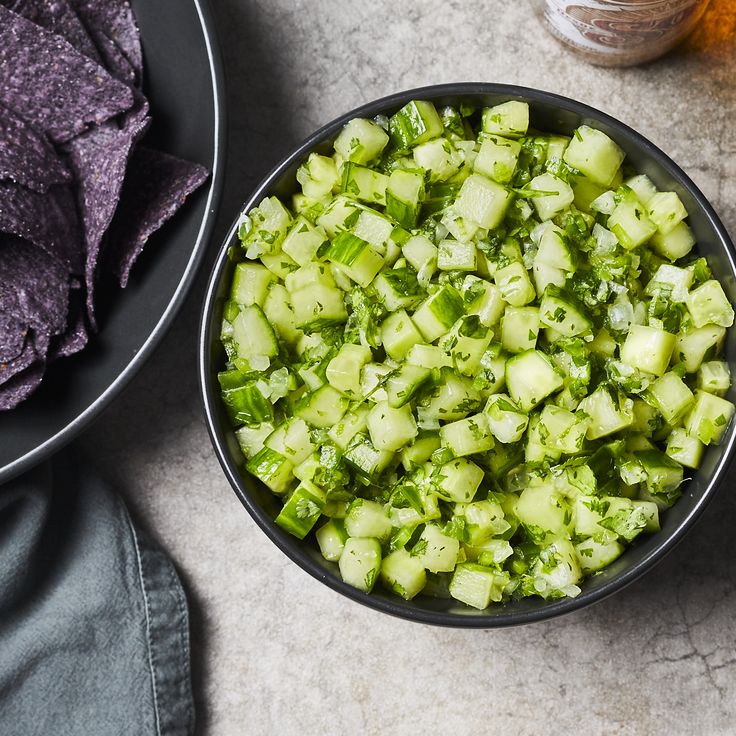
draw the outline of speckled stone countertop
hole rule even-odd
[[[199,732],[205,736],[375,734],[583,734],[587,736],[736,735],[736,567],[734,553],[736,489],[725,486],[688,538],[654,571],[620,594],[589,609],[555,621],[500,632],[443,630],[395,620],[343,599],[289,562],[256,527],[224,480],[207,437],[195,380],[196,328],[204,281],[203,277],[171,333],[141,374],[83,439],[104,472],[122,490],[134,514],[172,555],[190,592]],[[733,234],[736,226],[736,1],[714,0],[701,30],[674,54],[643,68],[616,70],[589,67],[566,52],[540,27],[535,0],[464,2],[460,0],[213,0],[228,74],[230,131],[229,179],[212,257],[230,220],[257,180],[301,139],[328,120],[364,102],[400,89],[452,81],[497,81],[537,87],[579,99],[627,122],[669,153],[701,187]]]

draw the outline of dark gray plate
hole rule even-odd
[[[52,365],[39,391],[17,409],[0,414],[0,482],[5,481],[53,453],[79,433],[124,388],[166,332],[191,285],[211,233],[222,187],[225,129],[221,68],[214,30],[206,0],[132,0],[132,4],[140,27],[145,61],[145,90],[152,105],[153,125],[145,141],[172,154],[206,165],[213,172],[209,181],[192,196],[172,220],[150,240],[127,288],[121,291],[108,281],[101,289],[101,330],[83,353]]]
[[[732,422],[720,446],[708,448],[701,467],[684,487],[682,499],[663,515],[661,532],[639,538],[623,555],[601,573],[584,581],[579,597],[552,601],[528,598],[478,611],[449,600],[419,596],[407,602],[378,588],[370,596],[341,581],[336,565],[323,560],[311,535],[301,543],[272,522],[281,505],[263,485],[244,472],[244,460],[223,407],[216,374],[224,365],[224,352],[219,341],[219,326],[235,263],[229,256],[230,250],[237,247],[237,220],[222,246],[210,278],[200,326],[200,378],[209,430],[219,461],[240,500],[264,532],[290,558],[317,579],[351,599],[385,613],[423,623],[461,627],[490,628],[530,623],[568,613],[603,599],[628,585],[658,563],[684,536],[723,483],[733,472],[730,462],[736,445],[736,422]],[[242,207],[247,211],[266,195],[290,196],[296,189],[295,170],[313,149],[326,154],[343,125],[352,117],[371,117],[380,113],[390,115],[411,99],[428,99],[437,103],[457,105],[465,101],[480,108],[511,99],[526,100],[530,104],[533,127],[569,135],[581,122],[595,126],[613,137],[626,151],[629,163],[648,175],[660,189],[677,191],[688,211],[690,224],[698,240],[700,254],[705,255],[732,303],[736,303],[736,264],[733,245],[709,202],[680,168],[666,154],[629,127],[603,113],[578,102],[543,91],[500,84],[465,83],[443,85],[402,92],[368,104],[345,115],[316,132],[285,159],[261,183]],[[733,369],[736,364],[736,327],[728,332],[724,356]],[[736,387],[730,389],[728,399],[736,401]]]

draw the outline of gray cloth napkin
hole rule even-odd
[[[188,736],[194,732],[194,712],[191,688],[188,613],[184,592],[174,567],[165,554],[135,528],[121,499],[89,469],[89,465],[72,450],[0,488],[0,735],[5,736]]]

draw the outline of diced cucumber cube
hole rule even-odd
[[[454,239],[465,242],[482,237],[483,231],[479,233],[480,227],[477,222],[461,215],[456,206],[452,205],[445,209],[440,222]]]
[[[457,458],[441,466],[433,478],[439,495],[446,500],[464,503],[472,501],[484,477],[483,470],[473,462],[464,458]]]
[[[321,515],[325,502],[324,494],[321,489],[308,481],[302,481],[289,498],[276,518],[275,523],[283,529],[299,539],[303,539],[311,530]]]
[[[440,339],[439,347],[451,356],[452,363],[458,372],[464,375],[471,376],[476,374],[480,366],[482,358],[491,341],[493,333],[481,323],[478,315],[469,315],[460,318],[453,326],[449,332]]]
[[[461,515],[465,520],[465,530],[469,544],[475,546],[486,543],[491,537],[504,534],[512,527],[504,516],[504,510],[498,503],[487,500],[464,504],[455,504],[455,515]]]
[[[361,376],[363,367],[372,360],[371,349],[362,345],[350,344],[344,344],[327,366],[325,375],[330,385],[346,396],[352,398],[361,398]]]
[[[563,454],[577,454],[582,451],[588,428],[591,423],[591,419],[583,414],[577,414],[562,407],[547,404],[542,411],[537,429],[542,444],[550,449]]]
[[[527,102],[512,100],[483,110],[482,117],[482,130],[486,133],[512,138],[518,138],[525,135],[529,126],[529,107]]]
[[[734,320],[734,311],[719,282],[715,280],[708,280],[689,293],[686,302],[688,310],[693,320],[694,325],[699,328],[709,324],[714,324],[724,327],[732,327]]]
[[[242,427],[235,432],[241,450],[248,461],[264,448],[265,439],[273,432],[274,426],[272,422],[262,422],[261,424],[249,426],[247,425]]]
[[[485,452],[493,447],[493,438],[490,433],[488,421],[485,414],[476,414],[470,417],[447,424],[440,429],[439,433],[442,445],[448,447],[456,458]]]
[[[341,576],[344,582],[365,592],[370,592],[373,588],[378,577],[381,565],[381,548],[378,539],[368,538],[349,537],[346,542],[338,563]]]
[[[713,325],[708,325],[701,328],[694,328],[686,332],[677,335],[673,358],[675,363],[683,363],[688,374],[697,371],[703,361],[713,357],[718,354],[723,344],[726,331],[724,327]]]
[[[301,400],[295,410],[295,414],[303,419],[314,427],[328,429],[341,420],[347,410],[350,401],[332,386],[324,385]]]
[[[540,324],[539,309],[535,307],[515,307],[509,306],[505,311],[502,319],[501,332],[501,341],[504,349],[512,353],[520,353],[536,347]]]
[[[647,285],[645,291],[647,295],[652,296],[660,295],[676,303],[682,303],[687,300],[689,291],[693,278],[692,272],[687,269],[674,266],[667,264],[662,264],[657,270]]]
[[[498,393],[490,396],[484,409],[490,433],[500,442],[506,444],[518,442],[526,430],[528,423],[528,416],[520,411],[507,394]]]
[[[520,262],[514,262],[506,266],[495,271],[494,278],[495,284],[500,290],[502,298],[514,307],[521,307],[534,300],[536,294],[524,264]]]
[[[424,367],[430,369],[449,367],[453,366],[451,357],[443,350],[438,346],[422,344],[414,344],[406,354],[406,362],[411,365]]]
[[[424,566],[419,558],[410,553],[405,548],[401,548],[396,550],[383,559],[381,570],[381,579],[384,585],[390,590],[406,600],[411,600],[423,589],[426,583],[426,574]]]
[[[685,428],[690,436],[695,437],[705,444],[719,444],[735,411],[734,405],[730,401],[698,389],[695,393],[695,400],[691,410],[685,422]]]
[[[375,448],[368,437],[362,434],[357,434],[344,454],[345,461],[360,475],[369,480],[374,480],[387,468],[394,458],[394,453],[390,451],[383,451]]]
[[[623,196],[609,217],[607,226],[616,236],[620,244],[626,249],[631,250],[644,244],[652,237],[657,230],[656,225],[648,216],[645,208],[631,191]]]
[[[647,203],[649,217],[656,225],[660,233],[665,235],[673,230],[674,227],[687,217],[687,212],[678,195],[674,192],[658,192],[653,194]]]
[[[455,204],[455,209],[460,216],[473,222],[485,229],[493,229],[500,225],[513,196],[511,192],[499,183],[479,174],[471,174],[463,183]]]
[[[310,431],[305,421],[297,417],[293,417],[282,424],[272,432],[265,441],[265,446],[279,453],[288,459],[295,466],[301,464],[315,449],[310,437]]]
[[[422,172],[397,169],[391,173],[386,190],[386,213],[392,217],[401,225],[409,229],[416,227],[421,205],[425,195],[424,177]]]
[[[623,545],[616,540],[606,541],[592,537],[584,540],[575,546],[576,555],[581,569],[584,574],[589,574],[600,570],[608,566],[619,557],[623,553],[624,549]]]
[[[529,412],[543,399],[563,387],[563,378],[544,354],[537,350],[530,350],[509,359],[506,364],[505,377],[510,397],[524,412]]]
[[[621,360],[632,367],[661,377],[667,369],[675,346],[675,336],[665,331],[653,327],[634,324],[631,328],[621,349]]]
[[[221,389],[223,402],[234,426],[259,424],[273,419],[273,410],[271,402],[263,395],[257,381],[248,380],[238,369],[219,373],[218,378]]]
[[[325,253],[326,258],[336,264],[354,281],[363,287],[368,286],[373,280],[381,269],[384,263],[384,256],[367,242],[348,232],[342,232],[336,236]]]
[[[567,238],[564,232],[558,227],[551,223],[542,231],[538,244],[538,251],[535,257],[535,262],[543,263],[545,265],[571,273],[575,271],[575,264],[573,254]]]
[[[315,284],[295,291],[290,295],[296,326],[309,331],[314,331],[333,324],[346,321],[348,317],[344,302],[343,292],[336,288],[323,286]]]
[[[335,288],[335,282],[329,267],[327,264],[316,262],[311,262],[296,270],[289,274],[285,279],[285,287],[290,294],[310,286],[321,286]]]
[[[645,484],[649,492],[665,501],[670,505],[677,497],[683,478],[683,466],[664,453],[657,450],[648,450],[634,454],[646,474]]]
[[[666,454],[675,461],[686,467],[697,469],[700,465],[704,451],[705,445],[696,437],[689,435],[686,429],[680,427],[672,430],[667,440]]]
[[[535,260],[533,267],[534,286],[537,294],[542,294],[548,286],[552,285],[560,287],[564,287],[567,280],[567,273],[561,269],[555,268]]]
[[[710,361],[702,364],[698,371],[697,382],[698,388],[717,396],[722,396],[731,387],[731,382],[730,369],[728,363],[721,361]]]
[[[476,257],[477,253],[476,246],[471,242],[466,243],[448,239],[439,242],[437,264],[439,269],[445,271],[476,271]]]
[[[387,310],[391,312],[412,307],[422,300],[426,293],[418,284],[415,270],[408,268],[395,268],[390,270],[386,270],[378,274],[373,283],[375,289]]]
[[[345,160],[364,165],[369,164],[380,156],[389,140],[389,136],[378,124],[366,119],[357,118],[348,122],[338,136],[334,144],[335,151]]]
[[[376,403],[369,413],[367,419],[367,427],[374,447],[379,450],[392,451],[397,451],[414,439],[418,432],[417,426],[410,406],[406,405],[396,408],[390,406],[387,401]]]
[[[457,600],[480,610],[487,608],[491,602],[498,602],[502,600],[504,589],[509,581],[509,575],[475,563],[461,563],[456,566],[449,588],[450,595]]]
[[[413,346],[424,341],[423,335],[419,330],[414,320],[409,316],[405,310],[401,309],[390,314],[383,322],[381,326],[381,333],[383,346],[388,356],[397,361],[403,360]]]
[[[537,530],[541,530],[541,536],[548,535],[568,535],[572,527],[572,510],[564,496],[556,490],[554,484],[546,482],[541,484],[528,486],[520,495],[515,509],[516,516],[531,531],[538,534]]]
[[[264,254],[277,253],[281,248],[281,244],[292,221],[291,215],[287,209],[277,197],[267,197],[244,218],[239,233],[248,258],[257,258]]]
[[[412,553],[426,569],[433,573],[444,572],[452,572],[455,567],[460,549],[459,541],[443,532],[440,526],[433,524],[427,524],[413,549]]]
[[[364,367],[361,383],[361,388],[363,396],[374,403],[388,400],[384,386],[388,377],[393,370],[389,365],[374,363],[370,363]]]
[[[337,167],[333,159],[316,153],[311,153],[306,162],[299,167],[296,174],[297,180],[302,187],[302,191],[307,198],[320,200],[330,195],[339,183],[339,176]]]
[[[572,294],[561,288],[553,285],[548,285],[542,297],[539,308],[539,320],[542,325],[553,328],[557,332],[566,337],[573,337],[591,332],[593,326],[583,306]]]
[[[317,252],[327,239],[325,234],[313,226],[304,218],[300,216],[295,222],[283,243],[282,250],[301,266],[306,266],[315,259]]]
[[[533,197],[533,202],[540,220],[545,221],[550,219],[570,205],[574,199],[573,189],[566,182],[550,173],[544,173],[531,180],[528,186],[531,190],[540,194]]]
[[[574,547],[568,539],[558,538],[541,551],[537,560],[534,564],[531,571],[533,589],[537,594],[546,599],[554,599],[567,596],[574,597],[579,594],[580,590],[577,584],[583,576]]]
[[[415,100],[408,103],[389,119],[389,130],[396,147],[400,149],[407,149],[443,135],[444,127],[435,107],[431,102]]]
[[[489,136],[484,138],[474,162],[473,167],[475,172],[481,174],[502,184],[507,184],[512,178],[515,171],[519,154],[521,150],[521,144],[517,141],[502,138],[495,136]]]
[[[276,495],[283,495],[294,482],[293,465],[282,455],[265,447],[248,461],[246,468],[248,472],[260,480]]]
[[[417,235],[411,237],[402,247],[402,252],[407,261],[418,273],[428,279],[432,276],[437,267],[437,248],[425,235]]]
[[[646,175],[640,174],[627,179],[624,183],[631,189],[632,189],[638,198],[643,204],[647,205],[652,198],[657,192],[657,188]]]
[[[615,396],[605,387],[601,386],[582,400],[578,408],[589,416],[591,421],[586,433],[587,439],[594,440],[614,433],[630,426],[634,423],[634,408],[632,399]]]
[[[406,363],[395,372],[390,375],[386,383],[387,400],[390,407],[399,408],[410,402],[431,377],[431,369]]]
[[[386,192],[389,180],[387,175],[349,161],[342,165],[341,174],[341,191],[352,196],[361,201],[374,204],[386,205]]]
[[[451,142],[443,138],[439,138],[416,146],[413,152],[414,160],[419,167],[425,171],[429,172],[429,180],[433,183],[446,181],[456,175],[462,165],[463,160],[460,153]]]
[[[347,412],[339,422],[332,426],[328,432],[330,438],[341,450],[345,451],[353,439],[357,434],[365,432],[367,428],[367,416],[370,409],[368,405],[361,405]]]
[[[373,537],[382,542],[388,540],[392,528],[390,519],[383,506],[376,502],[367,499],[357,498],[350,505],[344,521],[346,533],[351,537]]]
[[[463,283],[463,299],[466,306],[467,315],[477,314],[485,326],[492,327],[498,323],[505,310],[505,303],[500,289],[494,284],[472,275],[467,275]]]
[[[574,176],[570,180],[574,195],[574,204],[577,209],[583,212],[589,213],[592,208],[592,204],[607,188],[596,183],[584,176]]]
[[[401,454],[401,463],[405,470],[409,472],[420,466],[430,459],[433,452],[441,447],[441,442],[439,436],[434,433],[421,433],[412,444],[402,449]]]
[[[442,382],[436,386],[430,395],[423,398],[418,406],[418,414],[420,419],[436,419],[444,421],[453,421],[464,418],[480,406],[480,395],[468,378],[458,375],[453,370],[443,369],[442,376]]]
[[[341,556],[348,538],[343,521],[338,519],[330,519],[314,533],[322,555],[327,560],[333,562],[338,562]]]
[[[279,351],[278,342],[272,328],[260,306],[252,304],[239,313],[233,322],[233,339],[236,346],[238,357],[246,361],[256,370],[268,368],[268,359],[264,367],[260,365],[263,359],[277,356]]]
[[[594,182],[603,186],[611,186],[626,154],[611,138],[601,131],[590,127],[584,124],[576,129],[572,138],[563,156],[563,160],[572,167],[577,169]]]
[[[453,325],[464,313],[464,304],[462,296],[451,285],[445,285],[429,297],[418,307],[413,316],[412,320],[427,342],[433,342],[450,329]]]
[[[658,232],[653,235],[651,239],[650,244],[655,252],[673,262],[685,256],[691,251],[695,244],[695,238],[692,232],[686,223],[680,222],[671,230],[666,234]]]
[[[269,270],[260,265],[249,262],[245,263],[238,263],[235,268],[231,292],[231,299],[242,306],[263,305],[269,288],[273,280],[273,276]]]
[[[693,393],[677,374],[669,371],[652,383],[647,390],[647,396],[669,424],[674,425],[687,411],[693,401]]]

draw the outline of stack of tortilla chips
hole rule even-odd
[[[149,105],[141,90],[143,67],[139,32],[128,0],[0,0],[0,409],[13,408],[37,388],[50,361],[79,352],[97,328],[95,289],[102,273],[113,274],[125,287],[133,264],[150,235],[175,213],[184,201],[209,175],[205,168],[146,147],[139,142],[150,124]]]

